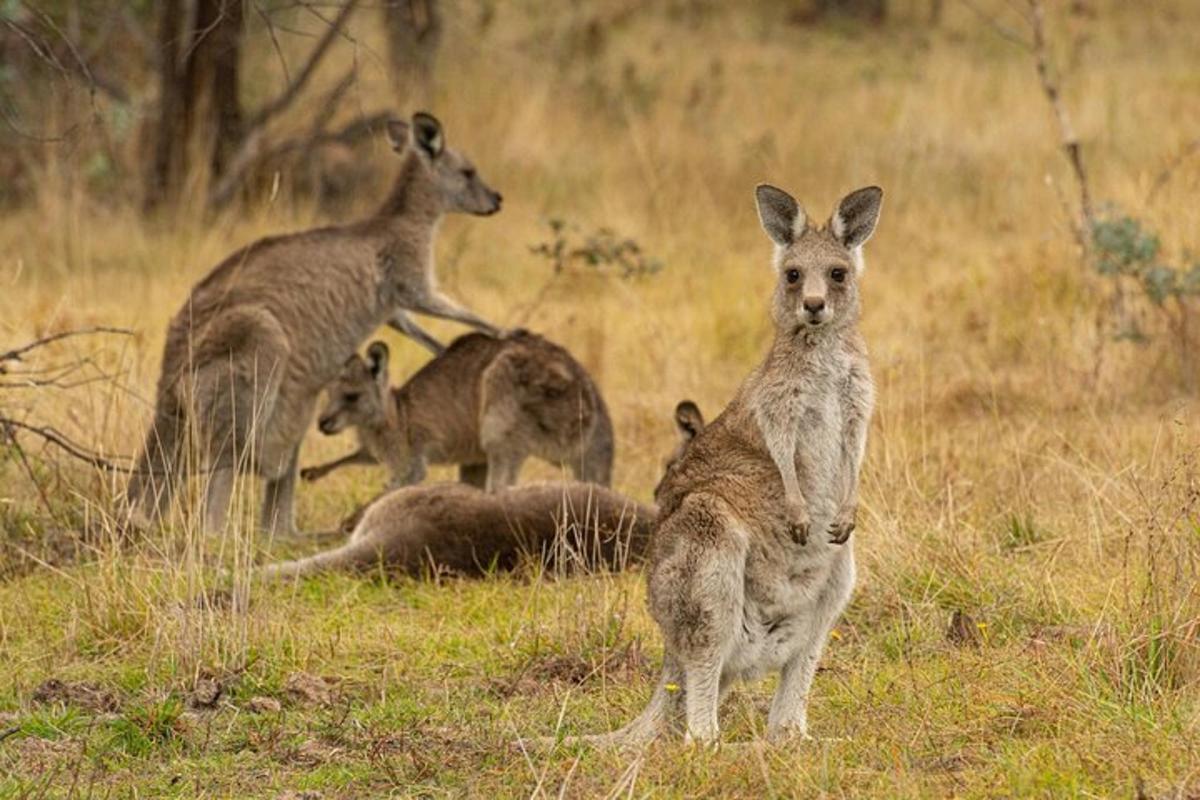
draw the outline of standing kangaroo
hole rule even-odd
[[[370,333],[385,322],[437,353],[442,346],[407,316],[410,310],[496,332],[493,327],[437,291],[432,244],[440,220],[448,211],[490,216],[500,210],[501,196],[486,185],[465,157],[445,146],[441,124],[429,114],[417,113],[410,123],[391,121],[386,128],[394,149],[401,157],[400,172],[390,195],[376,214],[358,223],[263,239],[230,256],[199,282],[168,327],[153,421],[126,496],[136,512],[158,515],[165,510],[184,463],[186,431],[190,426],[209,470],[204,519],[207,531],[223,528],[236,470],[252,470],[266,481],[262,518],[265,528],[284,534],[294,533],[293,503],[298,451],[319,393]]]
[[[644,713],[616,733],[584,738],[600,745],[642,743],[683,726],[688,739],[709,743],[717,739],[719,700],[734,681],[777,670],[782,674],[767,720],[768,737],[807,736],[807,695],[828,634],[850,596],[856,576],[850,534],[854,527],[858,479],[875,392],[858,330],[861,248],[876,227],[883,193],[876,186],[858,190],[840,201],[827,226],[813,227],[796,201],[784,191],[763,184],[756,191],[761,224],[776,245],[774,263],[778,278],[771,310],[776,337],[764,361],[751,373],[725,411],[706,427],[694,408],[676,411],[682,429],[698,431],[669,467],[655,494],[660,512],[649,553],[648,604],[666,642],[662,677]]]
[[[422,482],[428,462],[459,464],[463,480],[492,491],[515,484],[523,461],[531,454],[572,470],[575,479],[609,485],[614,451],[613,429],[604,400],[588,373],[565,349],[525,330],[500,338],[474,332],[460,337],[397,389],[388,387],[388,346],[379,340],[369,347],[366,361],[355,355],[346,362],[337,380],[327,389],[328,401],[317,423],[324,434],[333,435],[353,425],[361,446],[354,453],[331,463],[302,470],[303,479],[313,481],[346,464],[383,463],[391,470],[389,489]]]

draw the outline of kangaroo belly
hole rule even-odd
[[[778,552],[752,551],[747,562],[741,624],[723,670],[732,677],[751,679],[781,668],[814,636],[824,636],[831,619],[841,612],[852,585],[852,556],[848,546],[818,546],[810,541],[805,553],[781,559]]]

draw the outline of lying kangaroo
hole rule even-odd
[[[665,638],[663,675],[644,713],[620,731],[584,739],[601,745],[643,743],[684,724],[687,739],[710,742],[717,738],[719,700],[733,682],[779,669],[782,675],[767,720],[768,737],[807,736],[807,696],[827,635],[850,597],[856,573],[849,535],[854,525],[857,483],[875,393],[858,327],[861,249],[877,223],[883,193],[876,186],[858,190],[840,201],[827,226],[814,227],[792,196],[765,184],[756,191],[762,224],[776,245],[774,262],[778,277],[772,309],[776,337],[763,363],[751,373],[725,411],[706,427],[697,413],[688,422],[698,432],[669,469],[655,492],[660,511],[649,554],[648,605]]]
[[[630,561],[642,560],[655,510],[594,483],[530,484],[489,494],[463,484],[438,484],[400,489],[385,495],[366,508],[346,545],[302,559],[265,566],[261,572],[265,578],[297,577],[325,571],[364,571],[380,567],[391,572],[418,576],[427,570],[477,576],[494,569],[511,570],[523,557],[540,559],[549,569],[621,569]]]
[[[333,462],[303,469],[302,478],[312,482],[347,464],[382,463],[390,467],[390,488],[420,483],[428,463],[459,464],[464,481],[494,490],[515,484],[523,461],[531,454],[571,469],[576,479],[609,485],[614,451],[612,426],[604,400],[587,372],[564,348],[521,329],[502,338],[476,333],[461,336],[399,388],[389,389],[387,345],[378,340],[369,347],[366,361],[353,355],[327,391],[328,401],[319,418],[319,430],[331,436],[353,425],[361,445],[357,451]]]
[[[210,470],[203,523],[208,531],[223,527],[236,469],[251,469],[266,480],[263,526],[285,534],[293,533],[293,502],[298,451],[319,393],[370,333],[385,322],[438,353],[442,346],[406,316],[408,310],[459,321],[493,333],[495,328],[438,292],[434,276],[433,239],[440,219],[449,211],[491,216],[499,210],[502,197],[486,185],[466,158],[446,146],[440,122],[420,112],[408,123],[392,120],[387,127],[392,146],[401,157],[400,173],[390,195],[376,214],[360,223],[262,239],[227,258],[198,283],[168,327],[154,417],[126,496],[137,513],[162,514],[184,464],[185,430],[190,424]]]

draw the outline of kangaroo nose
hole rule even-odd
[[[803,301],[803,306],[806,311],[813,314],[818,313],[825,308],[825,302],[824,298],[805,298]]]

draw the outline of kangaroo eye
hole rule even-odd
[[[473,180],[477,174],[475,168],[467,168],[462,170],[462,174],[465,179],[469,180]]]
[[[800,276],[799,270],[795,269],[788,269],[785,274],[786,279],[789,284],[795,284],[799,280]]]
[[[348,404],[354,404],[358,402],[361,397],[361,393],[349,393],[343,396],[344,401]]]
[[[830,272],[830,276],[833,281],[837,283],[842,283],[846,280],[847,272],[844,268],[835,268]]]

